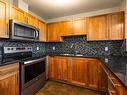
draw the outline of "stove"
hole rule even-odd
[[[46,57],[44,56],[36,57],[32,57],[32,47],[3,47],[2,54],[2,60],[1,64],[9,64],[13,62],[18,61],[19,63],[19,70],[20,88],[19,86],[20,95],[33,95],[39,90],[43,87],[46,82],[46,74],[45,70],[46,64]]]

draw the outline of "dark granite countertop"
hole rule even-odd
[[[77,56],[67,55],[55,54],[51,54],[48,56],[57,56],[72,57],[76,57],[91,58],[97,58],[98,59],[111,71],[119,80],[126,88],[127,90],[127,57],[120,56],[106,55],[98,55],[94,56],[90,55]],[[108,59],[106,63],[105,60],[105,59]]]

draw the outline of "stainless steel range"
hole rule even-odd
[[[37,57],[39,58],[33,57],[32,56],[32,47],[3,47],[3,63],[7,63],[11,61],[16,61],[18,60],[20,64],[20,88],[19,86],[20,91],[20,95],[33,95],[45,84],[46,80],[45,67],[46,62],[46,58],[45,56]]]

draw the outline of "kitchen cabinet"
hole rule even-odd
[[[67,65],[68,67],[67,62],[67,58],[65,57],[48,57],[48,72],[49,78],[54,79],[61,80],[65,80],[66,81],[68,77],[67,74]]]
[[[88,35],[88,41],[103,40],[123,40],[125,35],[124,32],[125,32],[124,27],[124,13],[122,12],[116,12],[118,13],[113,13],[104,15],[96,16],[86,18],[87,20],[86,19],[86,24],[87,30],[86,28]]]
[[[38,28],[38,21],[35,17],[30,14],[27,14],[27,20],[29,21],[27,21],[29,25],[33,26],[37,28]]]
[[[88,58],[87,61],[88,67],[87,65],[88,72],[87,76],[88,74],[88,87],[92,89],[98,90],[99,74],[98,71],[98,64],[99,66],[98,62],[99,63],[97,59]]]
[[[44,41],[45,43],[46,39],[46,24],[43,22],[39,20],[38,23],[38,27],[40,32],[39,33],[39,39],[40,41]]]
[[[87,71],[88,69],[87,67],[88,63],[87,65],[87,60],[83,58],[69,58],[70,62],[69,64],[68,62],[70,71],[70,75],[71,79],[70,77],[70,82],[73,83],[86,86],[87,84],[87,79],[88,75]]]
[[[9,37],[8,32],[8,27],[9,21],[8,23],[9,17],[9,10],[8,12],[9,8],[9,4],[3,1],[0,1],[0,38],[8,38]]]
[[[48,63],[48,70],[49,78],[52,79],[57,80],[61,80],[65,82],[70,83],[77,85],[78,85],[91,89],[93,89],[98,91],[98,83],[99,79],[98,66],[98,60],[90,58],[85,58],[73,57],[69,57],[53,56],[49,56]]]
[[[104,89],[108,90],[109,95],[127,95],[127,90],[126,89],[120,82],[114,74],[101,63],[102,64],[100,64],[102,69],[103,69],[103,72],[102,72],[101,72],[103,75],[101,75],[104,80],[105,78],[106,76],[107,80],[107,82],[105,79],[106,86],[105,84],[105,88],[104,85],[102,85],[100,86],[104,88]],[[102,73],[105,72],[105,77],[104,76],[104,73]],[[107,83],[108,80],[108,85]],[[104,83],[103,82],[103,84],[104,84]],[[106,88],[107,88],[108,89],[106,89]],[[102,93],[102,95],[103,95],[103,94]]]
[[[61,40],[60,37],[61,33],[60,35],[60,28],[61,26],[59,22],[55,22],[57,23],[51,23],[47,25],[47,34],[48,32],[47,37],[48,35],[47,40],[49,42],[59,42]]]
[[[13,5],[10,5],[10,19],[11,19],[15,20],[19,22],[26,23],[26,13],[22,10]]]
[[[108,36],[107,23],[108,25],[107,20],[107,15],[102,15],[100,16],[96,16],[87,18],[86,23],[88,24],[86,24],[88,36],[88,41],[101,40],[108,40]]]
[[[109,29],[109,39],[112,40],[123,40],[125,35],[124,31],[125,31],[124,27],[125,29],[124,25],[125,21],[124,23],[124,12],[119,12],[117,13],[112,13],[108,15],[108,23],[109,27],[108,25]]]
[[[19,67],[18,66],[18,62],[17,64],[13,64],[0,67],[0,94],[3,95],[19,95],[19,83],[18,80],[19,82],[18,77],[19,76],[18,73]]]
[[[73,20],[73,31],[74,35],[83,35],[87,34],[86,29],[86,19],[80,19],[76,20]]]
[[[72,21],[61,21],[60,23],[61,29],[60,27],[61,33],[60,37],[61,36],[73,35],[71,34],[73,34],[72,29]]]
[[[52,42],[53,40],[54,42],[57,41],[57,42],[61,41],[60,37],[63,36],[78,35],[85,35],[86,33],[86,29],[85,31],[86,26],[85,28],[86,22],[85,24],[86,20],[84,19],[78,19],[80,20],[68,21],[63,21],[52,23],[47,24],[48,39],[48,41]]]

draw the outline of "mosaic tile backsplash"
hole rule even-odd
[[[110,55],[115,53],[119,54],[117,53],[121,53],[121,52],[123,41],[89,41],[91,42],[86,41],[86,37],[82,36],[74,36],[72,37],[64,37],[64,42],[58,43],[50,43],[46,44],[46,53],[49,54],[62,54],[66,53],[73,54],[82,54],[88,56],[94,56],[103,55],[107,56],[105,55]],[[108,47],[108,51],[105,51],[105,49],[107,49]],[[54,47],[55,49],[52,48]]]

